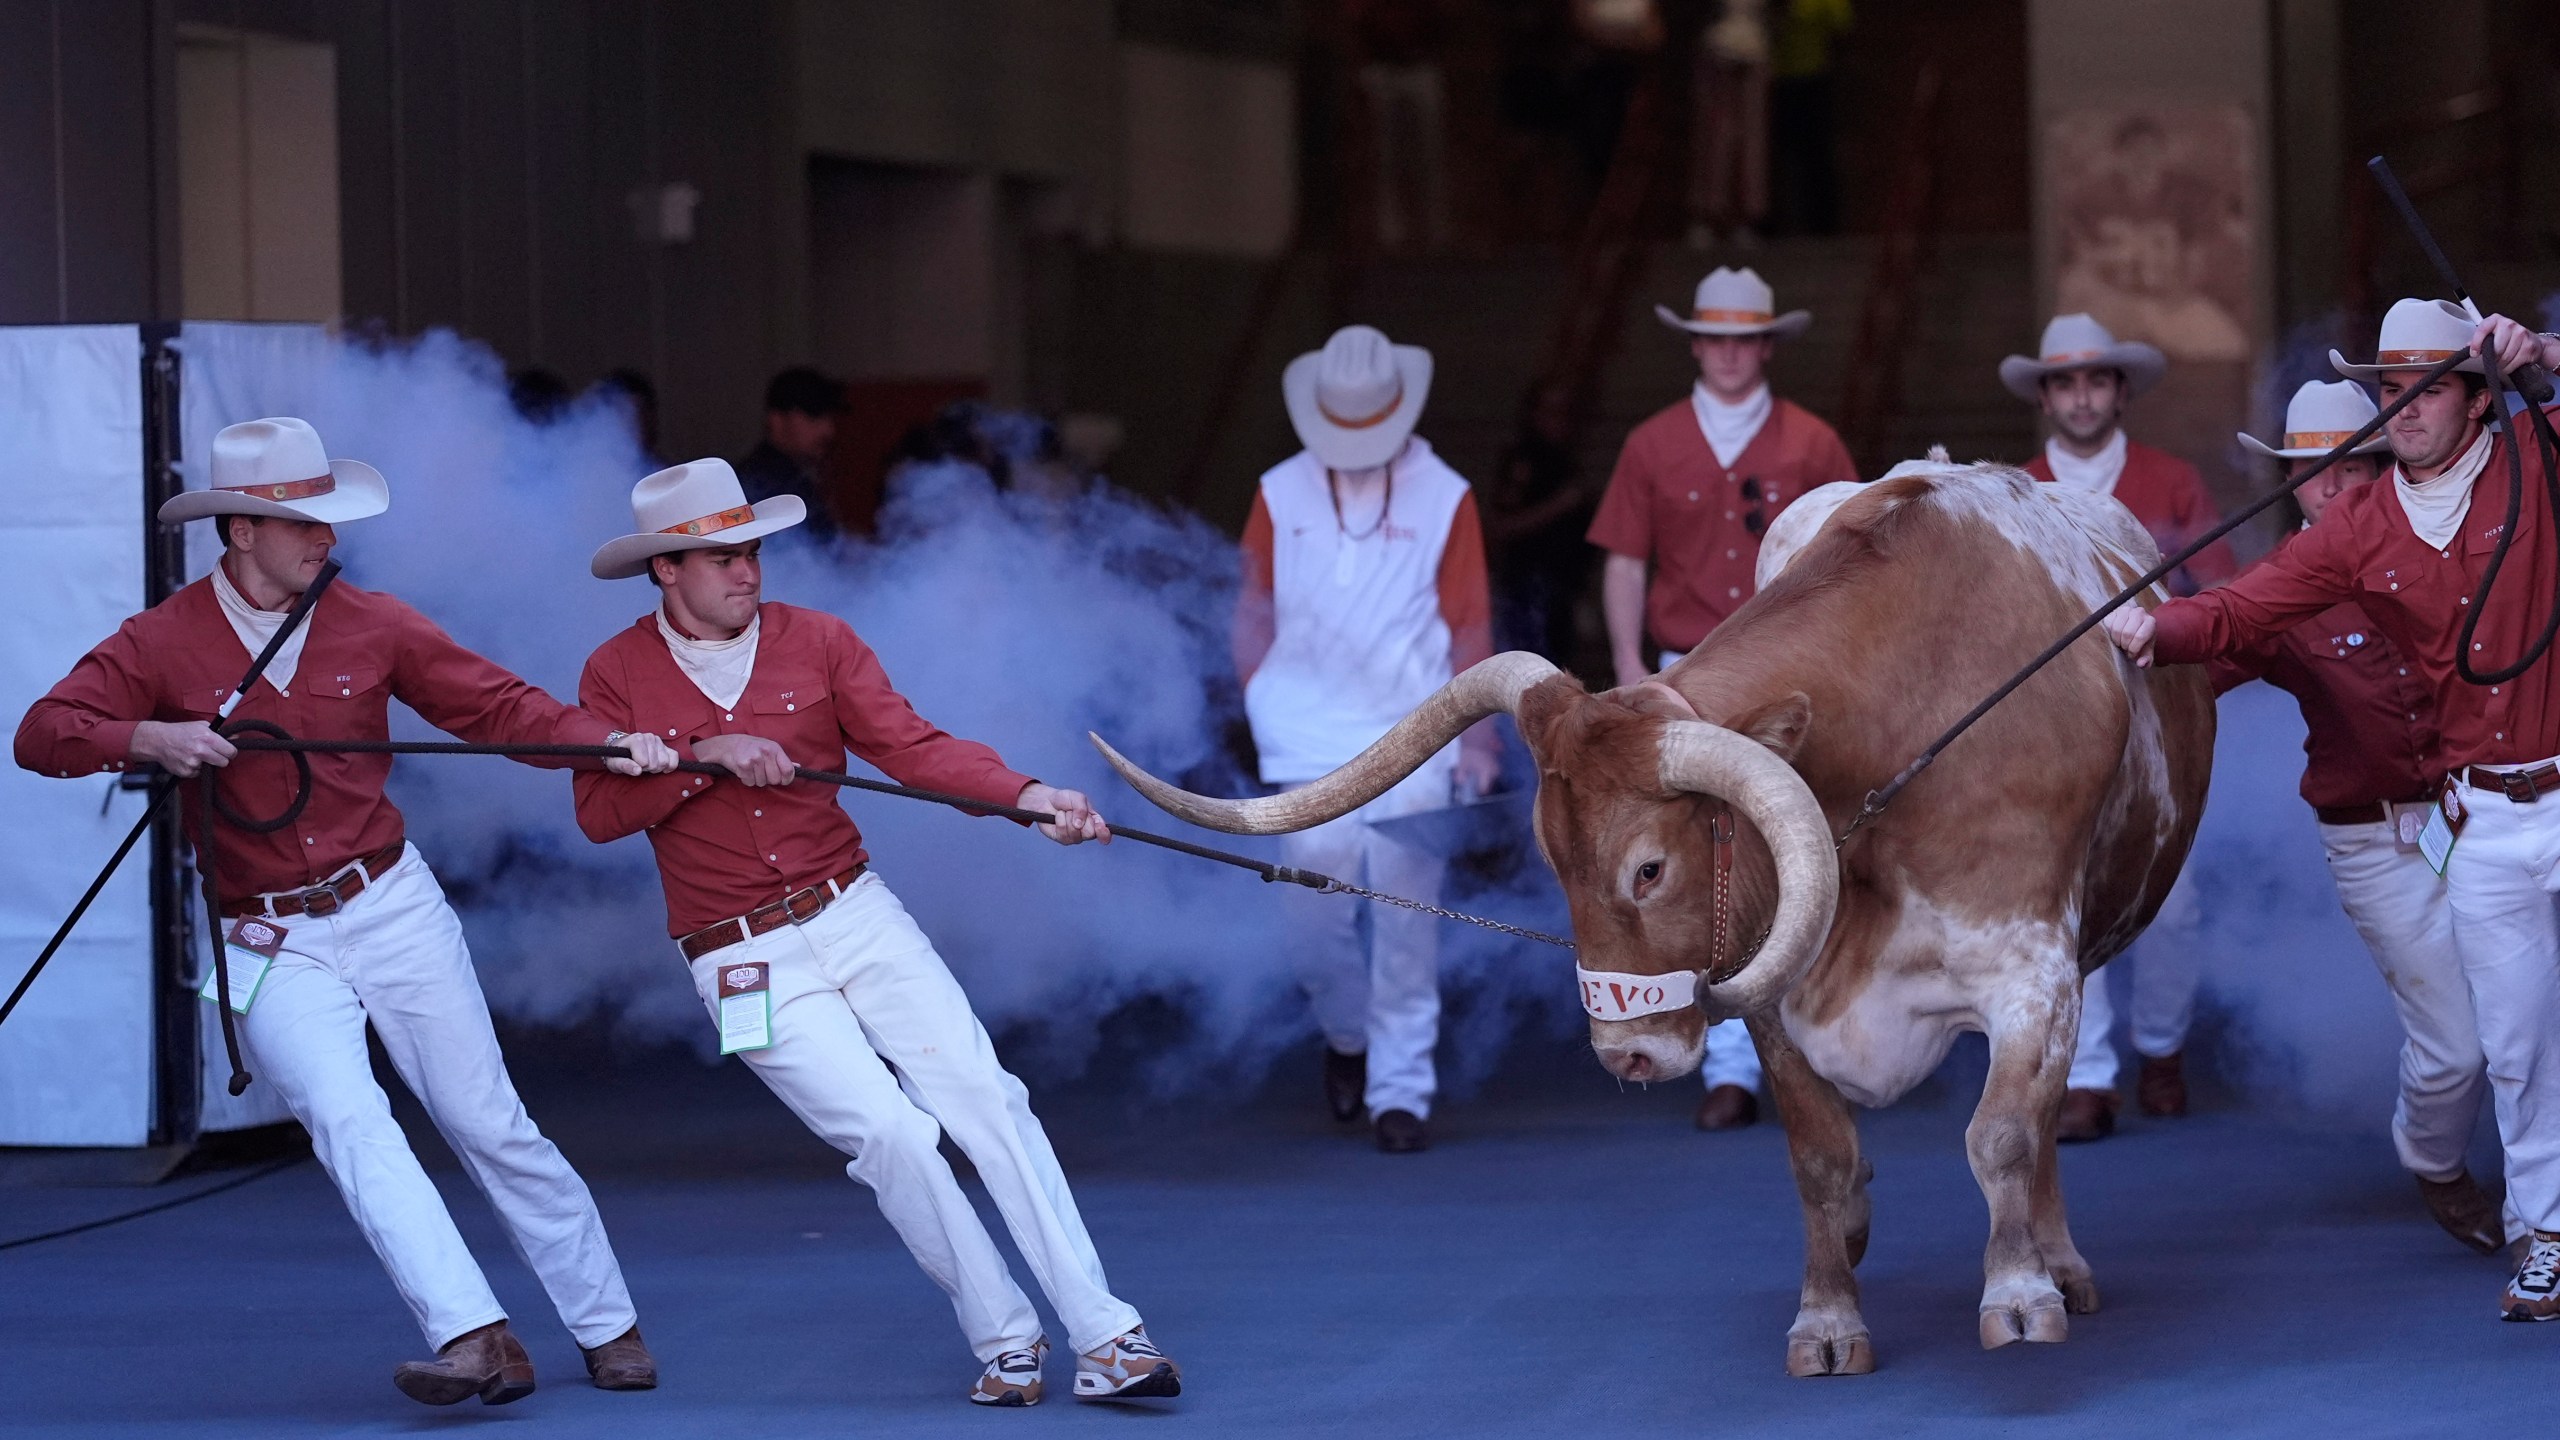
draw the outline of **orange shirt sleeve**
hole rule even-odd
[[[1463,496],[1452,518],[1437,576],[1439,606],[1452,636],[1451,665],[1461,671],[1492,654],[1489,583],[1480,515],[1473,491]]]
[[[1274,529],[1266,501],[1258,490],[1241,541],[1241,581],[1236,612],[1231,627],[1231,650],[1239,685],[1247,683],[1270,651],[1276,634],[1274,595]]]

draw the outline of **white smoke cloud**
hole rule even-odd
[[[997,490],[977,468],[953,463],[909,472],[882,517],[881,539],[822,550],[791,531],[767,544],[767,598],[834,612],[854,624],[922,714],[953,733],[990,742],[1017,768],[1094,795],[1107,817],[1276,860],[1275,842],[1207,836],[1153,810],[1112,776],[1083,738],[1092,729],[1152,769],[1219,793],[1246,793],[1220,748],[1226,624],[1237,574],[1234,545],[1192,517],[1168,515],[1101,484],[1063,501]],[[1104,1019],[1142,995],[1169,1000],[1161,1053],[1141,1063],[1143,1082],[1161,1091],[1250,1084],[1271,1059],[1314,1043],[1294,982],[1278,892],[1248,873],[1128,843],[1063,849],[1005,822],[850,790],[845,796],[878,869],[935,939],[990,1027],[1010,1034],[1009,1058],[1043,1074],[1073,1073],[1091,1057]],[[567,700],[591,649],[656,605],[646,580],[594,581],[586,570],[593,548],[630,527],[629,486],[649,467],[613,404],[587,401],[539,427],[511,410],[497,360],[479,346],[442,333],[387,348],[335,344],[257,385],[230,378],[235,403],[309,418],[335,453],[373,462],[392,485],[391,513],[343,531],[348,581],[402,596],[466,644]],[[464,917],[489,999],[501,1017],[538,1024],[608,1023],[624,1036],[709,1043],[709,1026],[667,938],[655,868],[642,837],[595,847],[575,829],[565,776],[493,759],[411,759],[397,765],[391,792]],[[1580,1023],[1562,953],[1451,926],[1442,935],[1452,989],[1467,989],[1449,1081],[1460,1090],[1489,1071],[1523,1020],[1560,1033]],[[1541,865],[1529,859],[1518,895],[1470,896],[1473,902],[1558,930],[1562,908]],[[430,733],[407,715],[398,733]]]

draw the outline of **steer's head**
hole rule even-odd
[[[1687,1074],[1700,1062],[1708,1022],[1750,1007],[1729,987],[1754,961],[1780,916],[1782,889],[1769,835],[1750,815],[1787,802],[1793,773],[1785,771],[1810,717],[1805,696],[1791,693],[1729,729],[1705,725],[1678,693],[1656,682],[1592,697],[1564,679],[1544,681],[1524,694],[1517,717],[1541,772],[1535,824],[1540,847],[1563,884],[1579,949],[1578,974],[1596,1056],[1621,1079],[1644,1082]]]
[[[1791,693],[1723,726],[1702,721],[1676,693],[1654,683],[1593,697],[1540,657],[1518,652],[1491,657],[1456,678],[1355,759],[1321,780],[1280,795],[1245,801],[1215,800],[1181,791],[1141,771],[1096,737],[1095,744],[1130,783],[1168,812],[1229,834],[1300,831],[1348,813],[1385,792],[1476,721],[1499,712],[1517,717],[1542,776],[1535,818],[1540,845],[1561,879],[1571,908],[1596,1052],[1613,1074],[1639,1081],[1672,1078],[1696,1067],[1708,1019],[1771,1007],[1803,976],[1822,946],[1837,898],[1838,870],[1827,822],[1813,795],[1789,764],[1809,720],[1806,698]],[[1717,955],[1716,827],[1729,816],[1732,839],[1727,941]]]

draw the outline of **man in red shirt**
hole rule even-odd
[[[671,933],[724,1040],[817,1135],[853,1157],[846,1171],[874,1190],[883,1213],[949,1297],[984,1371],[969,1398],[991,1406],[1038,1403],[1047,1345],[1039,1320],[936,1147],[946,1132],[970,1159],[1063,1322],[1078,1356],[1075,1393],[1085,1399],[1179,1395],[1179,1368],[1149,1342],[1137,1311],[1113,1295],[1043,1129],[933,945],[874,871],[834,786],[795,780],[795,767],[840,772],[848,750],[906,784],[1057,815],[1042,832],[1067,845],[1110,833],[1085,796],[1014,772],[987,746],[954,738],[923,720],[891,685],[875,653],[839,618],[761,599],[760,540],[803,519],[803,502],[784,494],[749,505],[728,463],[713,458],[656,472],[634,489],[635,533],[606,544],[591,564],[599,579],[650,575],[661,603],[597,649],[585,667],[580,694],[592,712],[730,771],[731,780],[686,773],[628,779],[583,773],[575,789],[580,826],[598,843],[645,831],[659,862]]]
[[[2216,660],[2209,667],[2217,693],[2258,678],[2296,696],[2307,730],[2301,794],[2317,813],[2323,847],[2342,903],[2381,970],[2406,1033],[2392,1133],[2398,1154],[2438,1222],[2465,1245],[2494,1255],[2508,1239],[2495,1202],[2466,1171],[2465,1154],[2486,1090],[2485,1063],[2469,993],[2452,940],[2443,880],[2426,862],[2416,842],[2441,765],[2433,702],[2424,677],[2352,599],[2330,607],[2250,649]],[[2343,381],[2302,385],[2288,408],[2282,446],[2270,447],[2243,432],[2240,442],[2299,473],[2374,417],[2377,407],[2359,384]],[[2375,480],[2387,438],[2379,435],[2295,491],[2308,529],[2340,495]]]
[[[2220,519],[2194,466],[2128,438],[2121,423],[2128,402],[2160,380],[2166,359],[2150,344],[2120,341],[2085,313],[2054,318],[2044,330],[2037,357],[2011,355],[2000,366],[2000,378],[2012,393],[2039,406],[2051,429],[2042,451],[2023,468],[2036,479],[2112,496],[2141,522],[2166,554],[2181,548]],[[2200,914],[2191,886],[2175,886],[2138,950],[2114,963],[2130,973],[2130,1038],[2142,1061],[2136,1092],[2143,1111],[2156,1116],[2184,1115],[2187,1105],[2181,1058],[2200,978]],[[2066,1143],[2099,1140],[2114,1131],[2120,1063],[2113,1042],[2114,1005],[2104,980],[2085,988],[2080,1037],[2056,1134]],[[2169,578],[2172,593],[2185,595],[2229,578],[2238,568],[2229,547],[2217,541]]]
[[[399,1367],[394,1383],[425,1404],[507,1403],[534,1389],[531,1363],[391,1112],[367,1056],[367,1023],[539,1276],[602,1389],[651,1389],[656,1371],[588,1187],[525,1113],[506,1070],[458,921],[384,791],[390,755],[313,753],[310,798],[294,821],[262,835],[212,822],[185,789],[191,834],[213,826],[241,1041],[255,1076],[274,1084],[439,1356]],[[391,698],[467,742],[533,744],[625,744],[608,727],[461,647],[403,602],[341,582],[328,589],[234,712],[230,690],[328,559],[336,525],[381,513],[389,503],[384,478],[363,462],[328,459],[312,427],[294,418],[227,426],[212,445],[211,488],[174,497],[158,513],[164,525],[217,516],[225,549],[212,572],[124,624],[24,715],[15,739],[20,766],[63,778],[151,763],[180,778],[221,766],[233,806],[251,817],[285,813],[295,790],[295,766],[281,754],[245,761],[214,726],[227,715],[272,721],[299,738],[386,740]],[[623,774],[670,770],[676,759],[661,742],[629,736],[634,759],[607,762]]]
[[[1604,612],[1618,684],[1634,685],[1696,646],[1750,596],[1762,536],[1787,505],[1818,485],[1857,479],[1854,463],[1836,433],[1817,416],[1771,394],[1764,374],[1778,340],[1802,333],[1812,318],[1805,310],[1774,314],[1774,292],[1754,271],[1720,267],[1699,282],[1688,317],[1656,305],[1661,321],[1688,334],[1699,376],[1690,395],[1648,418],[1629,434],[1586,538],[1607,553],[1603,571]],[[1707,1091],[1695,1118],[1701,1129],[1749,1126],[1757,1119],[1758,1058],[1740,1025],[1711,1027],[1701,1072]]]
[[[2509,1206],[2532,1232],[2499,1307],[2509,1320],[2560,1319],[2560,913],[2552,898],[2560,863],[2560,658],[2547,651],[2515,679],[2477,686],[2460,678],[2458,655],[2480,670],[2512,665],[2534,640],[2560,586],[2560,520],[2546,498],[2538,446],[2522,445],[2523,507],[2500,580],[2467,642],[2462,635],[2483,573],[2508,523],[2498,484],[2477,495],[2476,481],[2504,473],[2516,436],[2487,429],[2491,400],[2478,373],[2458,373],[2430,384],[2386,429],[2397,463],[2388,482],[2351,491],[2284,547],[2230,585],[2149,611],[2127,606],[2105,622],[2110,637],[2139,663],[2201,663],[2264,647],[2294,625],[2344,601],[2356,601],[2421,673],[2434,700],[2447,784],[2425,842],[2439,846],[2454,948],[2468,986],[2505,1154]],[[2332,351],[2332,364],[2351,378],[2376,377],[2386,404],[2467,344],[2495,353],[2508,374],[2527,364],[2560,367],[2560,339],[2534,335],[2501,316],[2474,324],[2468,311],[2441,301],[2402,300],[2384,318],[2376,364],[2354,366]]]

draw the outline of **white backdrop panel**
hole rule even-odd
[[[131,326],[0,328],[0,533],[13,559],[21,622],[0,628],[0,718],[10,726],[88,650],[140,607],[144,594],[139,333]],[[127,1146],[145,1144],[152,1118],[151,958],[147,866],[139,849],[112,881],[0,1035],[0,1145]],[[109,776],[70,780],[35,776],[13,765],[0,768],[0,984],[13,984],[145,805],[142,794],[118,792]]]

